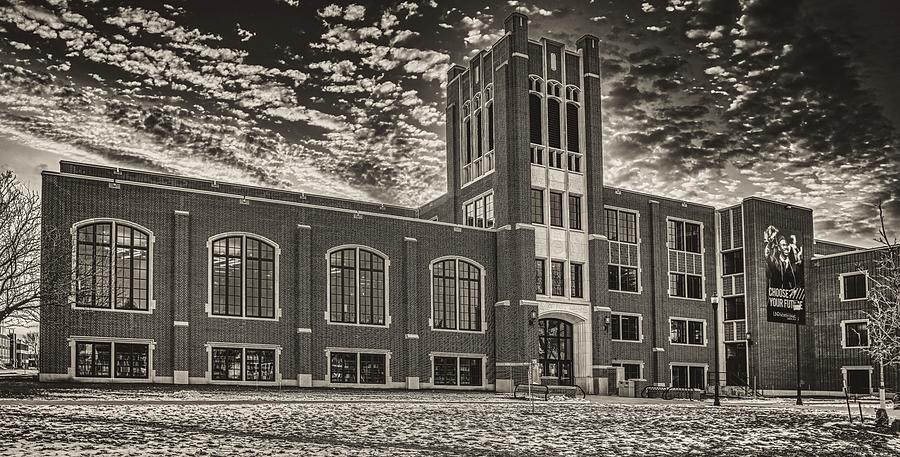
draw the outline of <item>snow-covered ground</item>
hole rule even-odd
[[[689,455],[897,455],[900,451],[899,439],[879,433],[867,426],[849,425],[845,414],[827,409],[793,407],[785,402],[728,403],[718,409],[707,402],[632,401],[606,397],[583,401],[536,402],[531,415],[531,404],[488,393],[312,391],[289,390],[139,389],[44,389],[9,395],[0,402],[0,421],[3,425],[4,455],[181,455],[185,454],[242,455]]]

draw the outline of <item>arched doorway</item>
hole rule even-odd
[[[574,384],[573,363],[573,325],[563,320],[553,318],[539,319],[539,361],[542,377],[555,377],[560,385],[570,385]]]

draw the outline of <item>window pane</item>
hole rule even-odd
[[[700,345],[704,345],[704,326],[702,322],[692,321],[688,321],[688,344]]]
[[[111,353],[111,343],[102,343],[76,342],[76,376],[93,377],[110,377]]]
[[[701,242],[700,227],[698,224],[684,223],[685,237],[685,250],[688,252],[701,253]]]
[[[844,285],[843,292],[844,290],[844,300],[859,299],[863,299],[867,297],[866,282],[866,274],[854,274],[843,277]]]
[[[482,360],[478,358],[459,358],[459,384],[465,386],[482,386]]]
[[[621,277],[621,290],[631,292],[638,292],[638,284],[637,269],[628,267],[620,267]]]
[[[608,290],[621,290],[620,282],[619,277],[619,267],[615,265],[608,265]]]
[[[144,344],[135,344],[117,343],[115,346],[115,378],[148,378],[148,372],[149,358],[148,345]]]
[[[566,103],[566,116],[567,148],[570,151],[575,152],[579,152],[579,130],[578,113],[579,109],[577,104],[572,103]]]
[[[743,296],[736,297],[729,297],[725,298],[725,320],[740,320],[745,319],[745,305]]]
[[[687,325],[686,321],[680,320],[671,320],[670,340],[672,343],[685,344],[687,343]]]
[[[581,230],[581,197],[577,196],[569,195],[569,228],[575,230]]]
[[[543,209],[543,191],[539,189],[531,189],[531,198],[532,206],[531,210],[532,218],[532,223],[539,224],[544,224]]]
[[[113,239],[111,234],[112,224],[108,223],[97,223],[78,228],[78,232],[76,252],[76,299],[79,306],[103,308],[112,308],[110,289],[113,282],[112,273],[112,253]]]
[[[561,193],[554,192],[550,192],[550,223],[552,226],[559,227],[563,227],[563,210],[562,205],[563,197]]]
[[[744,271],[743,258],[743,250],[737,250],[739,251],[734,251],[723,254],[723,274],[727,275],[741,273]]]
[[[488,134],[488,151],[492,151],[494,148],[494,107],[492,103],[487,106],[488,113],[487,118],[488,126],[487,124]]]
[[[455,260],[445,260],[434,264],[432,281],[433,285],[433,295],[434,299],[433,308],[433,324],[434,328],[443,329],[456,329],[456,264]]]
[[[457,358],[453,357],[434,357],[434,385],[457,385]]]
[[[552,296],[564,296],[564,272],[565,262],[551,261]]]
[[[549,146],[553,148],[561,148],[561,123],[560,102],[553,98],[547,98],[547,107],[548,113],[547,117],[548,129]]]
[[[542,259],[535,259],[535,274],[536,294],[546,294],[545,279],[545,261]]]
[[[869,345],[867,325],[865,322],[857,322],[855,323],[849,323],[845,324],[845,332],[846,338],[845,347],[864,347]]]
[[[574,263],[570,264],[571,290],[571,296],[574,298],[583,298],[583,265]]]
[[[356,250],[352,248],[333,252],[330,256],[330,317],[332,322],[356,323]]]
[[[641,365],[637,364],[626,363],[621,365],[625,370],[625,379],[627,380],[636,379],[640,379],[640,366]]]
[[[639,318],[636,316],[621,316],[621,322],[622,330],[621,339],[631,341],[639,341]]]
[[[494,215],[493,196],[494,195],[490,194],[484,197],[485,203],[485,227],[490,228],[494,226]]]
[[[637,243],[637,234],[636,219],[637,215],[635,213],[627,212],[619,212],[619,241],[621,241],[633,244]]]
[[[476,266],[463,261],[458,261],[459,273],[459,326],[460,330],[466,330],[481,331],[481,280],[480,269]]]
[[[702,281],[700,276],[692,275],[686,275],[686,287],[687,285],[686,296],[687,298],[700,299],[703,297],[702,290]]]
[[[704,367],[689,367],[689,375],[690,379],[689,384],[690,387],[696,389],[700,389],[702,390],[706,388],[705,369]]]
[[[357,353],[343,353],[335,352],[331,354],[330,366],[331,374],[330,379],[332,383],[357,383],[357,378],[356,367],[357,361]]]
[[[530,143],[543,144],[542,135],[542,118],[541,114],[542,108],[542,97],[536,94],[529,94],[529,116],[530,138]]]
[[[618,241],[618,212],[615,210],[605,209],[606,220],[607,236],[610,241]]]
[[[681,366],[674,365],[672,368],[672,387],[681,388],[689,388],[688,366]]]
[[[212,380],[242,380],[242,349],[238,348],[212,348]]]
[[[622,340],[621,323],[621,316],[617,314],[611,315],[611,319],[612,339],[617,340]]]
[[[263,349],[246,349],[246,379],[249,381],[275,381],[275,350]]]
[[[365,324],[383,325],[385,317],[385,281],[384,258],[374,253],[360,249],[359,254],[359,322]]]
[[[367,384],[386,384],[386,358],[385,354],[360,354],[360,383]]]

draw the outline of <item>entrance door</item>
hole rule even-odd
[[[847,369],[846,374],[848,392],[852,394],[871,394],[870,381],[870,370],[864,369]]]
[[[539,319],[539,359],[541,370],[541,376],[555,377],[559,385],[572,385],[574,381],[573,370],[573,338],[572,325],[562,320],[549,318],[551,319]]]
[[[737,386],[747,386],[748,371],[747,362],[747,347],[745,342],[739,342],[737,343],[725,343],[725,349],[726,381],[726,385]]]

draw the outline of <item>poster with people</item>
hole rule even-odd
[[[775,226],[770,224],[764,232],[764,255],[767,265],[766,271],[767,283],[767,321],[773,322],[805,325],[805,294],[803,253],[802,244],[797,235],[784,233]]]

